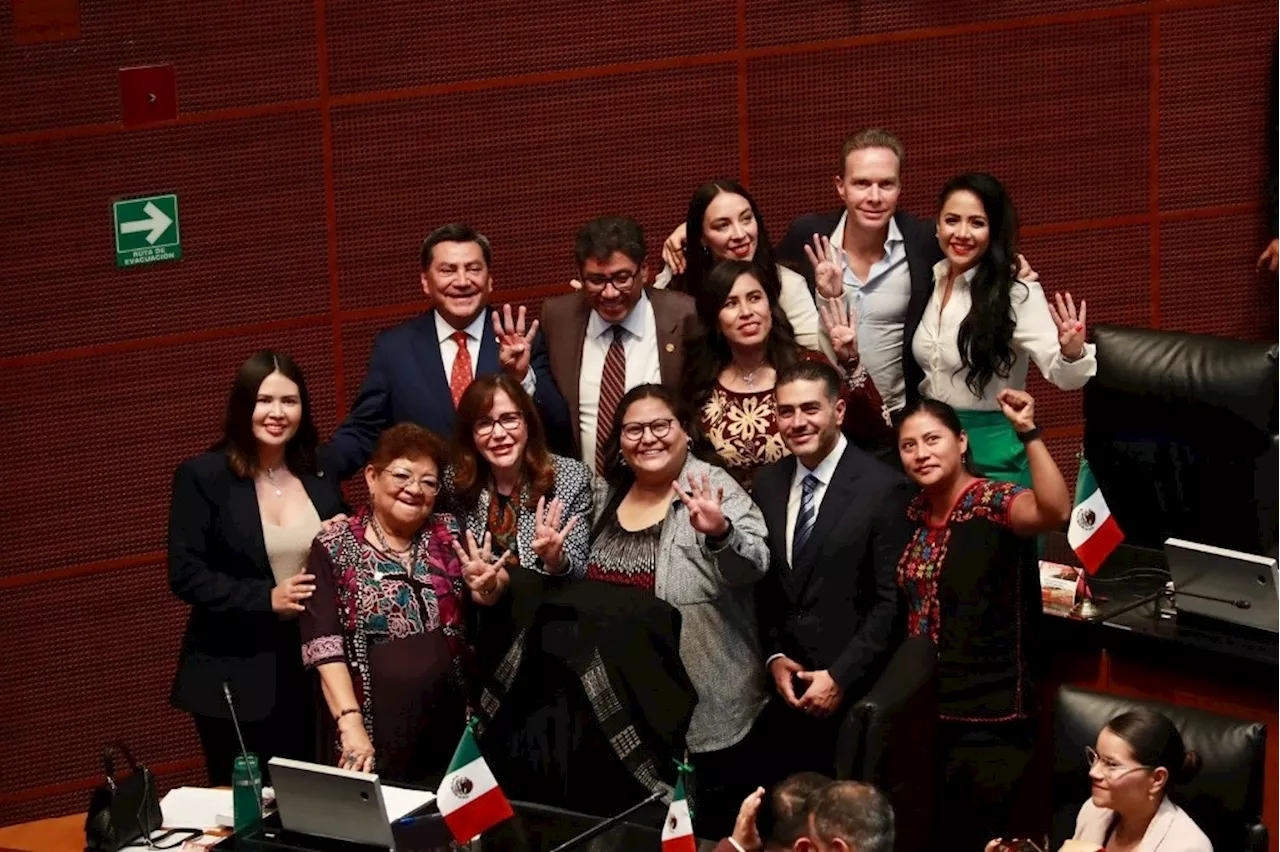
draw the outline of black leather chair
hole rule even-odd
[[[920,852],[928,847],[934,791],[934,764],[933,751],[938,715],[935,673],[936,651],[928,636],[911,637],[900,645],[870,691],[851,707],[842,725],[837,744],[837,777],[862,781],[874,784],[887,795],[894,807],[896,828],[895,852]]]
[[[1191,781],[1174,789],[1173,798],[1209,837],[1215,850],[1240,850],[1264,852],[1268,845],[1268,833],[1261,820],[1267,726],[1196,709],[1106,694],[1068,686],[1059,691],[1054,709],[1056,738],[1052,793],[1053,815],[1051,849],[1056,849],[1073,834],[1077,814],[1090,789],[1084,751],[1111,718],[1136,707],[1146,707],[1164,713],[1177,725],[1187,747],[1197,752],[1203,761],[1201,770]]]
[[[1085,454],[1114,516],[1130,543],[1159,549],[1169,535],[1246,552],[1267,554],[1276,547],[1280,457],[1277,451],[1277,345],[1182,333],[1102,325],[1091,330],[1097,347],[1098,373],[1084,388]]]

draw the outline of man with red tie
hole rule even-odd
[[[644,233],[639,224],[630,218],[609,216],[591,220],[579,231],[574,244],[579,277],[571,284],[578,292],[558,296],[543,303],[542,324],[547,336],[550,370],[566,400],[572,438],[582,461],[600,474],[603,466],[603,447],[611,428],[615,407],[626,391],[640,384],[657,383],[678,387],[683,360],[684,339],[697,325],[693,298],[675,291],[645,289],[649,284]],[[539,390],[544,380],[540,374],[536,379]]]
[[[565,403],[550,374],[546,349],[536,321],[526,328],[523,308],[514,317],[509,307],[500,315],[486,311],[493,285],[489,239],[465,224],[449,224],[434,230],[423,243],[421,282],[433,308],[420,315],[380,333],[375,340],[362,387],[345,421],[335,432],[328,446],[344,479],[364,466],[382,429],[399,422],[415,422],[447,438],[451,435],[457,402],[474,377],[506,369],[532,394],[550,436],[567,435],[571,428]]]

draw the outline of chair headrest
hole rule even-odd
[[[1121,397],[1137,397],[1145,401],[1220,410],[1242,419],[1258,430],[1277,434],[1277,346],[1273,343],[1243,341],[1213,336],[1118,326],[1099,325],[1092,332],[1097,348],[1098,371],[1086,388],[1086,414],[1114,404]]]

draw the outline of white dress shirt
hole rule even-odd
[[[795,530],[802,498],[804,479],[811,473],[819,483],[814,487],[812,499],[815,523],[819,513],[822,502],[835,470],[849,442],[841,432],[834,447],[828,454],[813,470],[809,470],[798,458],[788,499],[786,515],[786,552],[789,560],[792,553]]]
[[[452,337],[458,330],[451,325],[436,311],[434,316],[446,384],[451,384],[453,366],[458,353],[458,342]],[[461,330],[467,334],[467,349],[471,359],[473,381],[478,374],[481,335],[492,331],[488,321],[490,309],[486,306],[466,328]],[[535,394],[536,380],[533,370],[529,369],[520,384],[531,397]]]
[[[905,382],[902,362],[904,326],[911,293],[911,283],[904,239],[895,221],[891,217],[885,242],[883,257],[870,267],[866,281],[860,280],[851,267],[847,254],[841,249],[843,286],[846,305],[857,314],[858,349],[863,364],[872,378],[888,410],[892,412],[901,409],[905,403]],[[830,238],[833,246],[843,247],[847,212],[842,214]]]
[[[956,278],[946,306],[941,305],[950,262],[944,259],[934,266],[934,289],[912,342],[913,355],[925,374],[919,390],[921,394],[949,404],[957,409],[999,411],[996,395],[1004,388],[1025,389],[1029,360],[1034,360],[1044,377],[1062,390],[1078,390],[1097,372],[1096,346],[1086,343],[1082,357],[1070,362],[1061,354],[1057,327],[1052,318],[1045,295],[1039,283],[1021,281],[1014,285],[1011,301],[1015,322],[1012,344],[1015,360],[1007,377],[993,376],[987,384],[981,397],[974,395],[965,384],[967,371],[962,365],[958,344],[958,327],[968,315],[972,305],[970,282],[976,273],[976,266]]]
[[[608,350],[613,340],[613,325],[592,310],[583,343],[581,370],[579,380],[579,413],[581,457],[583,463],[594,471],[597,425],[602,375]],[[624,329],[623,342],[625,357],[625,391],[642,384],[661,382],[656,321],[651,303],[643,293],[627,316],[619,325]]]

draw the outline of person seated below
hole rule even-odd
[[[818,791],[832,783],[832,779],[816,772],[799,772],[786,778],[766,794],[764,787],[759,787],[742,802],[732,835],[722,840],[715,848],[715,852],[791,852],[797,840],[808,836],[809,822],[808,800]]]
[[[893,852],[895,836],[894,813],[888,798],[874,786],[862,782],[838,781],[823,787],[808,800],[809,826],[807,836],[797,839],[794,845],[795,852]]]
[[[1168,797],[1174,785],[1189,782],[1200,769],[1200,757],[1187,749],[1175,724],[1166,716],[1154,710],[1139,708],[1114,717],[1099,734],[1094,748],[1086,750],[1092,789],[1091,798],[1082,804],[1073,839],[1093,842],[1107,850],[1140,849],[1144,852],[1212,852],[1212,843],[1189,815]]]

